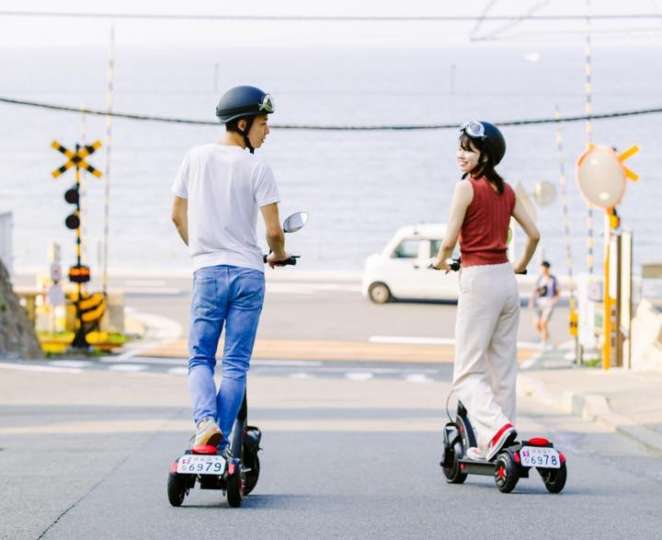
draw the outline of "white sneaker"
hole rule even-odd
[[[471,447],[467,449],[465,456],[468,459],[475,461],[480,461],[485,459],[483,454],[479,448],[475,447]]]

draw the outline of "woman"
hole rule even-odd
[[[461,128],[457,158],[464,179],[455,187],[446,234],[433,265],[438,270],[449,270],[447,261],[453,251],[459,236],[461,256],[460,285],[455,334],[456,342],[453,388],[457,396],[467,408],[472,425],[477,434],[478,448],[469,448],[466,455],[471,459],[493,459],[503,447],[516,439],[514,424],[516,409],[517,337],[520,303],[515,273],[524,273],[535,251],[540,235],[532,220],[518,201],[513,190],[495,170],[505,153],[506,145],[502,134],[495,126],[487,122],[470,121]],[[522,226],[528,238],[522,257],[513,266],[507,259],[507,240],[511,215]]]

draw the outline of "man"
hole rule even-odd
[[[192,399],[194,420],[196,427],[194,446],[207,445],[219,446],[226,442],[244,397],[246,378],[264,298],[264,265],[262,252],[257,243],[256,228],[259,207],[266,226],[266,238],[271,252],[266,260],[272,268],[287,259],[278,208],[279,196],[274,176],[269,166],[252,155],[254,150],[260,147],[269,133],[268,115],[275,111],[271,97],[260,89],[249,86],[237,86],[225,93],[215,110],[226,131],[220,141],[191,149],[186,155],[177,174],[172,189],[174,196],[172,219],[182,240],[188,245],[193,260],[194,272],[189,340],[188,384]],[[217,394],[214,378],[217,345],[224,326],[225,336],[221,385]]]
[[[543,344],[544,349],[550,348],[549,337],[549,330],[548,326],[552,315],[553,310],[560,297],[560,291],[557,278],[550,272],[551,264],[547,261],[541,262],[541,273],[536,282],[530,303],[530,307],[534,307],[536,311],[535,327]]]

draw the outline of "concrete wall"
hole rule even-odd
[[[10,276],[13,272],[13,246],[12,242],[13,228],[13,216],[11,212],[0,212],[0,258]]]
[[[662,309],[647,299],[643,299],[639,305],[632,323],[632,368],[641,370],[652,369],[658,369],[662,370]]]

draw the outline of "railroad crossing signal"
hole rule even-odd
[[[69,169],[75,166],[80,169],[84,169],[91,174],[98,178],[102,176],[101,172],[86,162],[85,158],[94,153],[97,149],[101,147],[101,142],[98,140],[91,145],[86,145],[79,148],[77,144],[77,150],[73,152],[62,145],[56,140],[51,143],[51,147],[65,155],[69,159],[66,163],[51,173],[54,179],[58,177]]]
[[[105,298],[102,294],[96,293],[90,296],[83,293],[83,284],[89,282],[91,278],[90,268],[81,262],[81,217],[80,194],[81,168],[99,179],[103,174],[87,162],[86,158],[91,155],[102,145],[98,140],[90,145],[82,145],[76,144],[74,151],[68,149],[55,140],[51,143],[51,147],[63,154],[68,158],[64,165],[52,171],[52,177],[56,179],[71,168],[75,168],[75,184],[65,192],[64,198],[67,203],[75,206],[75,210],[65,219],[65,225],[76,232],[76,264],[69,268],[68,276],[70,281],[78,284],[78,293],[76,303],[79,325],[72,346],[78,348],[87,348],[89,345],[85,337],[86,333],[90,330],[90,324],[98,323],[105,310]]]

